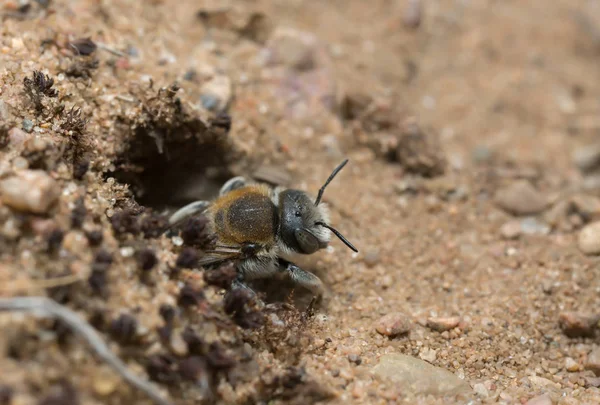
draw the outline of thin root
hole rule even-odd
[[[0,288],[0,293],[5,294],[5,293],[14,294],[18,292],[40,290],[64,286],[75,283],[83,279],[83,276],[80,274],[72,274],[44,280],[38,280],[32,281],[28,284],[19,286],[14,284],[5,288]]]
[[[154,385],[142,378],[132,373],[120,359],[113,354],[93,327],[83,320],[74,312],[50,299],[43,297],[14,297],[10,298],[0,298],[0,311],[16,311],[33,313],[38,316],[58,318],[62,321],[83,338],[98,356],[110,366],[127,382],[144,393],[157,404],[162,405],[171,405],[171,402],[164,398]]]

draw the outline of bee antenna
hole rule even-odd
[[[328,225],[323,222],[317,222],[314,224],[324,227],[328,229],[332,232],[348,247],[353,251],[357,253],[358,253],[358,250],[338,231],[334,228]]]
[[[325,189],[334,178],[342,169],[348,162],[350,160],[346,159],[340,164],[335,168],[329,177],[319,191],[315,202],[315,206],[319,205]]]

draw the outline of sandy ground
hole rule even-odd
[[[242,1],[229,3],[189,1],[4,1],[0,9],[0,256],[0,296],[47,295],[74,310],[94,326],[135,373],[153,380],[174,403],[469,403],[600,404],[600,351],[595,336],[600,287],[597,281],[600,232],[593,224],[600,216],[597,133],[599,128],[600,1],[451,1]],[[192,254],[176,239],[160,235],[160,215],[196,198],[210,198],[228,176],[266,170],[291,186],[315,193],[334,167],[346,157],[351,161],[324,194],[332,212],[332,222],[361,252],[355,255],[335,239],[327,250],[298,261],[323,279],[329,294],[311,317],[304,312],[310,298],[304,291],[292,291],[283,279],[256,288],[273,292],[267,300],[292,305],[259,311],[249,303],[229,317],[227,298],[204,278],[204,270],[186,268]],[[146,396],[123,383],[60,323],[13,314],[0,316],[0,404],[145,403]],[[414,384],[390,380],[377,371],[377,364],[392,353],[405,354],[450,372],[456,377],[425,372]],[[40,280],[76,274],[76,283],[53,289],[41,288]],[[459,392],[429,389],[432,381],[447,378],[460,386]],[[55,81],[51,87],[39,83],[23,84],[37,69]],[[263,327],[244,329],[260,317]],[[40,198],[26,191],[44,190]]]

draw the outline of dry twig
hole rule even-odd
[[[124,380],[144,393],[157,404],[162,405],[171,405],[170,401],[164,398],[156,388],[146,380],[132,373],[120,359],[113,354],[93,327],[83,320],[74,312],[50,299],[43,297],[14,297],[10,298],[0,298],[0,311],[13,311],[28,312],[43,317],[51,317],[60,319],[62,321],[83,338],[102,360],[103,360],[117,372]]]

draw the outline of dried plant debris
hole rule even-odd
[[[160,237],[168,228],[169,225],[167,216],[156,213],[151,211],[147,211],[142,217],[140,221],[140,229],[144,236],[144,237],[148,239]]]
[[[141,270],[146,272],[152,270],[158,263],[158,259],[155,253],[151,248],[145,248],[137,252],[136,256],[138,264],[138,266]]]
[[[64,232],[61,228],[57,228],[52,230],[49,234],[47,238],[47,251],[52,254],[58,252],[62,244],[64,237]]]
[[[87,160],[86,156],[92,149],[90,141],[86,132],[86,127],[89,120],[81,117],[81,108],[72,107],[64,115],[62,122],[60,124],[60,128],[68,140],[65,153],[65,157],[71,161],[74,166],[73,170],[75,173],[75,166],[79,165]]]
[[[137,320],[133,316],[129,314],[121,314],[115,319],[110,323],[109,332],[114,339],[119,342],[123,344],[129,344],[134,342],[136,338],[136,334],[138,326]]]
[[[0,124],[0,150],[8,145],[10,140],[9,135],[9,130],[7,126]]]
[[[228,113],[224,112],[219,112],[214,118],[209,121],[209,128],[213,131],[220,135],[228,134],[231,129],[232,125],[232,118]]]
[[[92,78],[94,72],[99,66],[99,61],[94,58],[89,57],[87,58],[79,58],[72,62],[64,71],[65,75],[69,77],[76,78],[81,78],[87,80]]]
[[[118,212],[114,213],[110,220],[114,231],[117,236],[127,234],[131,234],[136,235],[140,232],[140,228],[137,213],[130,209],[125,209]]]
[[[189,284],[185,284],[181,289],[179,293],[178,301],[178,305],[184,308],[197,307],[205,301],[205,296],[203,291],[195,288]]]
[[[334,393],[319,384],[311,379],[303,368],[299,367],[290,367],[282,373],[271,376],[262,376],[257,400],[263,403],[269,403],[272,401],[280,399],[285,401],[289,404],[307,404],[334,399]]]
[[[216,241],[216,236],[211,231],[209,227],[209,221],[207,217],[203,215],[191,218],[184,222],[181,232],[181,236],[185,245],[199,248],[203,250],[208,250],[214,248]]]
[[[31,313],[41,316],[59,319],[63,322],[76,333],[92,348],[94,352],[128,383],[144,393],[157,404],[164,405],[169,405],[171,402],[164,398],[155,387],[145,380],[132,373],[122,361],[112,353],[108,347],[92,326],[87,323],[74,312],[67,308],[49,299],[42,297],[15,297],[11,298],[0,298],[0,311],[14,311]],[[60,398],[67,401],[72,395]],[[56,402],[63,404],[69,402]]]
[[[234,263],[226,263],[215,269],[208,269],[203,272],[205,282],[210,285],[223,289],[229,289],[232,283],[237,277],[237,272]]]
[[[71,224],[72,228],[78,229],[82,227],[84,223],[87,214],[87,210],[85,205],[85,201],[83,197],[79,197],[75,202],[75,206],[71,213]]]
[[[91,38],[81,38],[70,42],[69,45],[73,52],[77,55],[88,56],[92,54],[96,51],[97,47],[96,43],[91,40]]]
[[[107,292],[107,276],[106,274],[113,262],[113,258],[111,254],[105,250],[99,250],[96,255],[92,264],[91,271],[88,282],[93,292],[98,295],[102,296],[106,296]]]
[[[258,307],[257,297],[250,290],[243,288],[236,288],[228,291],[224,300],[224,311],[231,316],[237,325],[245,329],[255,329],[261,326],[265,320],[262,312]]]
[[[27,77],[23,80],[25,92],[30,101],[35,107],[36,111],[40,113],[44,111],[43,97],[56,98],[58,95],[58,91],[53,88],[54,84],[54,79],[36,70],[33,73],[31,78]]]
[[[180,268],[196,268],[198,265],[199,256],[196,249],[187,247],[182,250],[177,258],[176,262],[176,266]]]

